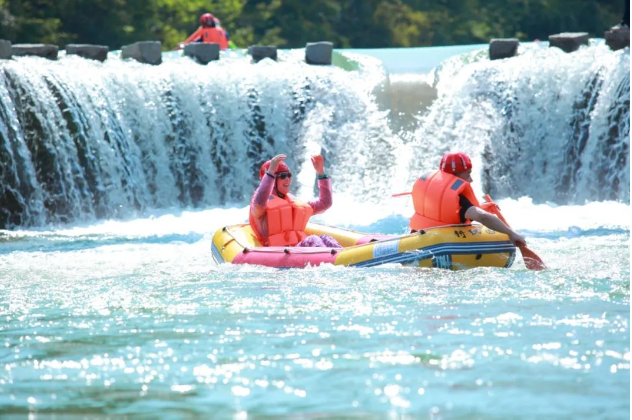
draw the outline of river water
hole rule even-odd
[[[0,231],[0,418],[72,418],[246,418],[627,419],[630,411],[629,52],[612,53],[598,44],[570,56],[540,47],[512,60],[492,64],[475,51],[445,61],[430,74],[390,75],[373,59],[348,55],[362,64],[355,72],[310,67],[293,60],[245,66],[240,57],[214,67],[174,60],[153,68],[113,60],[100,66],[67,56],[27,73],[28,58],[0,64],[4,77],[0,95],[4,115],[0,145],[14,154],[4,153],[4,203],[13,203],[13,217],[0,218],[6,228]],[[496,195],[505,216],[549,266],[542,272],[527,271],[519,255],[511,269],[482,268],[459,272],[388,265],[364,269],[327,266],[296,270],[214,265],[210,249],[212,234],[222,226],[247,221],[247,199],[257,179],[248,172],[273,153],[290,150],[299,196],[311,197],[315,180],[305,156],[324,151],[334,187],[334,206],[314,221],[370,232],[404,234],[412,209],[409,198],[390,198],[391,193],[405,191],[419,171],[432,168],[446,149],[460,148],[473,155],[475,188]],[[385,112],[403,87],[434,90],[428,103],[419,103],[418,114],[400,117]],[[205,80],[212,72],[229,69],[220,82]],[[55,175],[44,179],[45,167]],[[187,71],[187,81],[175,76]]]

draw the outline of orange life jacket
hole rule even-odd
[[[202,42],[205,43],[216,43],[220,45],[220,49],[224,50],[228,48],[228,43],[224,30],[214,27],[209,28],[201,28]]]
[[[465,196],[474,206],[481,207],[471,187],[470,183],[451,174],[438,170],[433,173],[425,174],[416,181],[413,187],[412,195],[415,214],[411,217],[410,224],[411,229],[416,230],[437,226],[461,223],[459,212],[461,208],[459,204],[459,195]],[[471,223],[467,219],[465,223]]]
[[[265,214],[267,218],[268,230],[268,237],[259,237],[260,241],[266,246],[294,246],[304,239],[308,235],[304,232],[309,219],[313,214],[313,210],[311,206],[292,197],[288,194],[285,198],[281,198],[274,194],[270,196],[266,205]],[[252,220],[252,213],[250,223],[254,231],[259,235]]]

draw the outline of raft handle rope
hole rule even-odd
[[[226,244],[234,240],[236,244],[243,248],[242,254],[243,252],[245,254],[250,252],[269,253],[277,253],[280,249],[277,247],[261,247],[249,248],[241,243],[232,232],[228,227],[224,227],[225,231],[232,237],[231,241],[226,242]],[[301,247],[295,248],[291,251],[294,254],[316,254],[324,252],[323,248],[311,247],[306,247],[302,248]],[[283,251],[287,254],[291,253],[288,247],[285,247]],[[333,256],[337,250],[333,249],[329,252],[331,252]]]

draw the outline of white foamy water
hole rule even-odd
[[[570,55],[542,49],[508,61],[490,63],[475,53],[445,64],[426,84],[439,94],[418,125],[393,135],[384,107],[389,89],[380,63],[359,57],[359,72],[303,65],[297,52],[282,53],[280,62],[252,64],[237,54],[209,67],[172,59],[157,67],[111,61],[101,65],[67,57],[53,63],[24,58],[0,64],[0,173],[3,177],[1,218],[13,228],[0,233],[0,418],[88,417],[217,418],[299,417],[486,418],[626,418],[630,409],[630,234],[629,165],[614,167],[601,158],[629,148],[629,125],[624,125],[626,92],[611,88],[629,65],[628,52],[610,53],[598,46]],[[260,163],[276,152],[291,154],[298,197],[312,199],[314,180],[307,156],[323,150],[334,188],[334,206],[313,221],[369,232],[403,234],[413,211],[410,197],[391,198],[391,194],[410,190],[415,175],[435,168],[442,151],[459,147],[473,155],[476,193],[492,192],[507,219],[549,267],[543,272],[528,271],[519,255],[510,269],[481,268],[460,272],[389,265],[365,269],[327,266],[296,270],[214,264],[210,249],[212,234],[225,225],[245,222]],[[399,95],[419,84],[419,78],[395,77]],[[588,91],[585,104],[583,82],[594,80],[601,86]],[[605,127],[620,130],[603,143]],[[580,168],[593,168],[600,184]],[[586,194],[597,185],[603,190],[595,197]],[[560,150],[575,158],[561,162]],[[409,97],[397,103],[412,107]]]
[[[506,60],[489,61],[481,52],[451,59],[436,71],[437,100],[422,120],[420,127],[410,138],[414,153],[410,165],[411,171],[432,169],[446,150],[462,150],[474,156],[475,168],[480,168],[477,175],[483,189],[498,198],[528,196],[540,202],[551,201],[560,204],[607,200],[629,201],[630,162],[629,157],[629,50],[610,51],[604,44],[581,49],[569,55],[556,48],[533,47],[525,50],[522,55]]]
[[[212,232],[225,224],[245,221],[246,207],[180,212],[145,218],[55,229],[4,231],[0,234],[0,295],[1,338],[0,405],[3,415],[30,413],[37,419],[45,413],[95,415],[151,416],[163,419],[184,416],[282,416],[290,413],[306,415],[392,415],[431,418],[436,415],[523,418],[525,413],[539,417],[581,418],[585,413],[606,410],[618,418],[629,412],[629,205],[608,202],[554,207],[523,200],[500,200],[505,214],[550,268],[537,274],[526,270],[519,256],[511,269],[476,269],[463,272],[407,268],[391,265],[367,269],[327,266],[296,270],[213,264],[210,251]],[[349,204],[342,196],[320,221],[393,234],[406,229],[407,212]],[[562,405],[539,404],[544,386],[549,397],[567,402]],[[599,393],[601,398],[585,399],[586,392]],[[500,406],[493,403],[497,397],[506,402]]]

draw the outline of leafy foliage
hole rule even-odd
[[[114,49],[139,40],[161,40],[165,49],[174,47],[197,28],[199,16],[209,11],[219,18],[235,43],[243,47],[254,44],[276,45],[281,48],[303,47],[306,42],[329,40],[337,47],[354,48],[404,47],[485,43],[491,38],[516,37],[524,40],[547,39],[548,35],[561,32],[585,31],[600,38],[604,31],[620,21],[625,4],[619,0],[301,0],[0,0],[0,39],[7,39],[15,43],[51,43],[63,46],[69,43],[87,43],[107,45]]]

